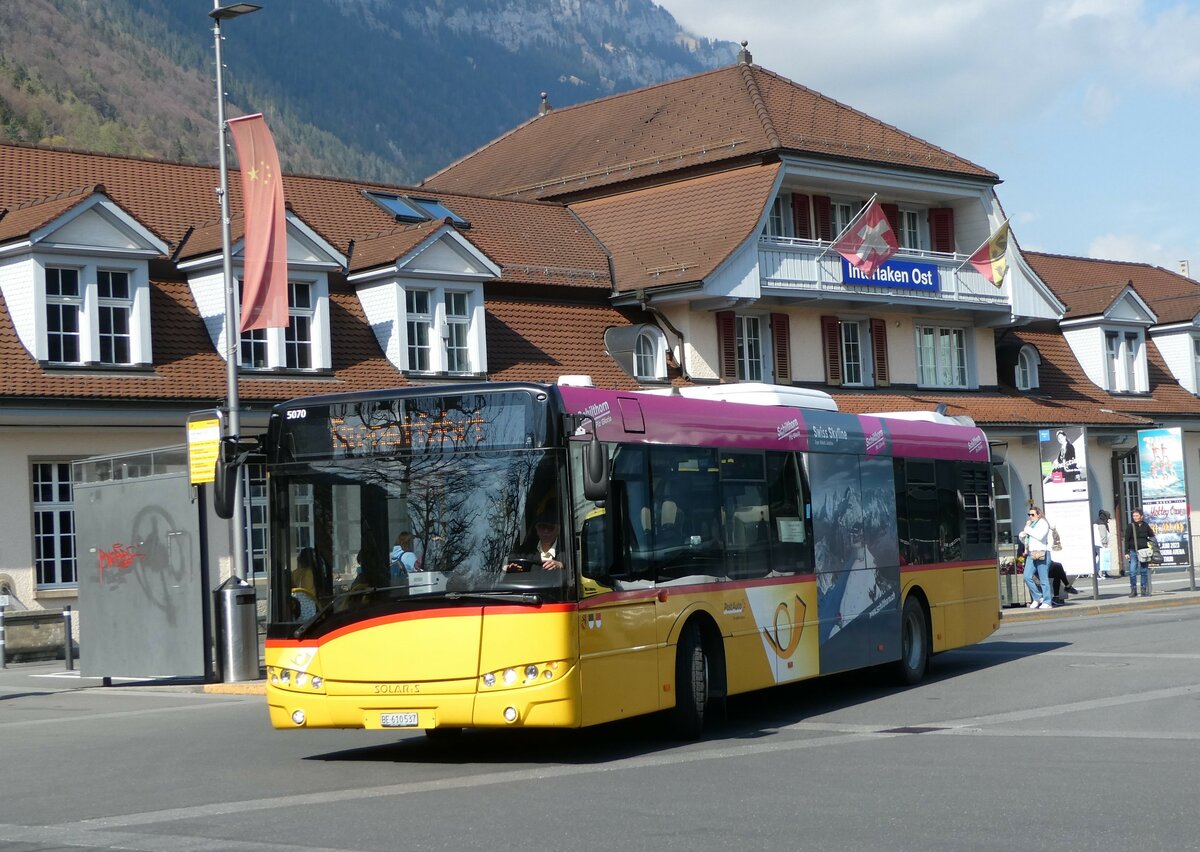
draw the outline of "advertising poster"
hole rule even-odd
[[[1165,566],[1187,566],[1191,565],[1189,524],[1181,430],[1177,428],[1139,430],[1138,437],[1142,507],[1145,519],[1154,531]]]
[[[1059,533],[1062,549],[1052,553],[1052,560],[1062,564],[1066,573],[1076,575],[1091,575],[1094,571],[1089,495],[1086,471],[1086,429],[1082,427],[1042,428],[1038,431],[1042,477],[1043,509],[1046,519]]]

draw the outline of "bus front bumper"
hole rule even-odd
[[[266,692],[272,726],[279,729],[322,728],[353,728],[379,730],[431,729],[435,728],[578,727],[581,722],[578,670],[572,666],[553,680],[526,685],[485,687],[479,679],[432,684],[324,682],[320,692],[268,682]]]

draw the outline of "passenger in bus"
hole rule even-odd
[[[406,530],[398,534],[395,544],[391,550],[389,564],[391,578],[393,585],[401,584],[407,574],[412,573],[417,570],[417,556],[412,547],[412,534]]]

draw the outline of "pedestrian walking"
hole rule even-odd
[[[1028,521],[1018,537],[1024,543],[1026,551],[1023,579],[1030,593],[1030,608],[1052,608],[1053,604],[1049,575],[1051,539],[1052,531],[1049,523],[1042,515],[1040,507],[1030,506],[1028,513]],[[1033,581],[1036,573],[1037,582]]]
[[[1157,544],[1153,530],[1145,520],[1141,509],[1134,509],[1131,514],[1132,519],[1125,532],[1124,542],[1128,557],[1128,568],[1131,587],[1130,597],[1137,597],[1140,577],[1141,594],[1149,595],[1149,573],[1150,561]]]
[[[1112,559],[1109,547],[1110,542],[1108,525],[1111,515],[1105,509],[1100,509],[1097,514],[1097,518],[1093,525],[1094,569],[1097,576],[1110,577]]]

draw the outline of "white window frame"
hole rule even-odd
[[[285,367],[291,370],[312,370],[314,349],[313,330],[316,325],[316,301],[312,282],[300,280],[288,281],[289,326],[285,330]],[[299,304],[301,295],[305,296],[306,305]],[[307,359],[307,363],[299,363]]]
[[[657,328],[642,329],[635,342],[634,353],[634,363],[635,377],[640,381],[661,381],[666,379],[666,342],[663,333]]]
[[[78,584],[78,556],[76,549],[74,514],[74,497],[71,461],[59,459],[31,459],[30,466],[32,551],[36,586],[37,590],[68,588],[75,588]],[[42,546],[44,542],[52,545],[53,554],[46,556]],[[49,479],[42,478],[42,473],[50,473]],[[54,576],[47,580],[47,570]]]
[[[921,251],[924,247],[924,234],[921,226],[922,218],[920,211],[910,208],[900,207],[898,211],[898,218],[896,236],[900,248],[915,251]]]
[[[238,347],[239,369],[247,372],[268,371],[283,371],[301,373],[329,371],[332,363],[329,330],[329,296],[327,276],[323,273],[307,274],[290,272],[288,280],[288,307],[289,325],[284,328],[257,329],[240,334]],[[289,339],[295,334],[296,318],[307,319],[309,327],[308,340],[311,364],[307,367],[291,366]],[[248,364],[243,354],[246,346],[253,344],[260,350],[265,342],[265,363],[260,365]],[[296,306],[294,301],[299,284],[308,286],[309,306]],[[238,287],[242,287],[239,270]]]
[[[916,324],[915,335],[918,387],[927,388],[964,389],[970,387],[970,336],[966,327],[950,325]],[[933,347],[923,346],[927,331],[933,335]],[[942,343],[946,337],[951,338],[951,346],[948,350]],[[954,345],[954,337],[958,340],[958,345]]]
[[[451,375],[480,375],[486,372],[485,329],[485,315],[482,285],[431,281],[402,282],[398,306],[403,312],[397,327],[404,329],[404,338],[401,342],[402,368],[405,372]],[[410,337],[416,325],[428,328],[428,361],[427,370],[412,364],[413,344]],[[428,292],[430,313],[426,314],[409,314],[409,292]],[[465,299],[465,311],[451,310],[452,302]]]
[[[128,365],[133,363],[134,293],[130,273],[126,270],[101,268],[96,271],[97,289],[97,354],[99,362],[105,365]],[[112,285],[119,276],[124,278],[126,296],[112,296]],[[126,349],[126,357],[122,360],[115,357],[116,347],[123,338]],[[124,333],[114,330],[112,320],[120,316],[124,317],[125,329]],[[106,359],[104,350],[106,341],[111,344],[113,355]],[[105,279],[109,284],[109,293],[105,296],[101,284]],[[110,319],[110,327],[108,331],[103,328],[106,314]]]
[[[836,239],[864,206],[861,200],[855,201],[831,199],[830,211],[833,238]]]
[[[785,236],[786,221],[784,204],[782,196],[776,196],[772,201],[764,228],[764,235],[768,237],[781,237]]]
[[[405,290],[404,299],[406,338],[406,368],[413,372],[431,372],[432,356],[431,358],[434,317],[433,306],[433,291],[414,287]],[[419,297],[424,297],[425,303],[423,311],[417,302]]]
[[[45,254],[34,254],[36,268],[35,311],[36,323],[35,358],[48,364],[105,368],[149,366],[153,361],[150,331],[150,290],[147,264]],[[77,310],[77,360],[60,360],[51,358],[48,314],[52,306],[73,307]],[[122,308],[128,311],[128,359],[124,361],[106,361],[101,358],[100,314],[102,309]],[[72,270],[76,274],[78,295],[73,297],[51,296],[47,290],[52,270]],[[99,298],[99,275],[103,274],[125,274],[129,294],[125,299]]]
[[[769,325],[766,317],[754,314],[737,314],[735,318],[737,377],[739,381],[771,382],[771,374],[768,353],[770,352]]]
[[[253,578],[265,578],[267,573],[269,530],[268,507],[268,494],[265,463],[250,463],[243,466],[243,516],[245,527],[245,538],[247,549],[247,573]]]
[[[1143,393],[1148,391],[1148,376],[1146,358],[1146,344],[1143,329],[1119,328],[1103,328],[1104,342],[1105,377],[1108,391],[1114,393]]]
[[[864,321],[853,319],[839,319],[839,342],[842,371],[842,386],[865,387],[873,384],[871,339],[869,329]]]
[[[1027,345],[1023,345],[1018,353],[1015,375],[1015,384],[1018,390],[1030,390],[1037,389],[1040,385],[1039,371],[1040,355],[1034,347]]]
[[[1193,385],[1194,393],[1200,396],[1200,336],[1191,336],[1193,373]]]
[[[470,373],[470,324],[471,320],[470,293],[462,290],[448,288],[443,295],[443,305],[445,313],[445,320],[443,331],[444,348],[447,372],[459,374]]]
[[[86,323],[84,315],[84,285],[81,272],[77,267],[55,264],[44,267],[45,284],[43,288],[45,307],[43,314],[45,325],[46,361],[57,364],[82,364]],[[74,275],[74,294],[63,294],[63,277],[68,274]],[[74,340],[75,359],[63,357],[66,340]],[[66,317],[74,315],[74,330],[64,330]],[[58,329],[52,331],[50,317],[53,312],[58,316]],[[58,342],[58,353],[54,352],[53,340]],[[57,293],[51,293],[52,280]]]

